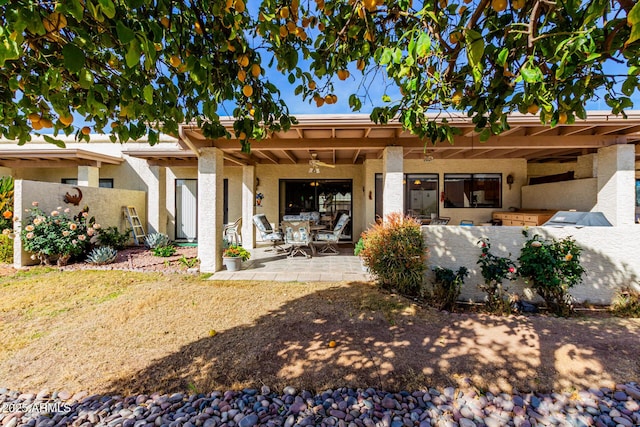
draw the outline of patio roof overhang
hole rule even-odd
[[[58,168],[84,166],[92,166],[99,167],[103,164],[110,164],[115,165],[123,162],[122,156],[114,156],[78,148],[54,148],[28,147],[23,146],[19,147],[0,147],[0,166],[12,168]]]
[[[299,123],[286,132],[274,132],[265,140],[252,142],[250,154],[242,153],[240,142],[236,139],[207,139],[195,123],[183,125],[180,130],[180,144],[197,156],[201,147],[216,147],[223,151],[226,165],[283,164],[307,164],[313,152],[322,162],[339,165],[359,164],[368,159],[380,159],[386,146],[403,146],[405,159],[424,159],[426,154],[436,159],[475,159],[524,158],[530,162],[563,162],[574,161],[578,156],[596,152],[598,148],[616,144],[636,144],[636,158],[640,157],[640,111],[627,112],[627,119],[604,112],[591,111],[587,119],[570,125],[546,126],[541,124],[537,116],[512,114],[509,120],[511,129],[484,142],[480,141],[471,119],[463,115],[445,114],[433,115],[439,119],[446,118],[450,125],[460,128],[462,135],[456,136],[453,144],[442,142],[434,144],[425,142],[403,130],[401,124],[395,121],[386,125],[372,123],[368,115],[296,115]],[[232,133],[233,118],[223,118],[222,123]]]

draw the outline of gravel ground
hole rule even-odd
[[[72,396],[68,392],[29,394],[21,394],[15,391],[0,389],[0,423],[3,427],[71,425],[76,426],[140,427],[183,426],[227,426],[248,427],[257,425],[290,427],[295,426],[395,427],[412,426],[464,427],[533,426],[616,426],[631,427],[640,425],[640,387],[637,383],[618,384],[614,389],[601,388],[560,394],[491,394],[469,387],[464,390],[451,387],[442,390],[430,389],[425,391],[390,393],[374,389],[348,389],[328,390],[317,395],[286,386],[281,393],[272,392],[268,387],[202,394],[142,395],[127,397],[78,394]]]

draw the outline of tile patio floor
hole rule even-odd
[[[301,282],[318,281],[336,282],[341,281],[371,281],[369,274],[363,271],[360,264],[359,258],[353,255],[353,244],[340,244],[340,254],[318,254],[309,258],[298,256],[289,259],[286,254],[266,251],[270,247],[259,244],[256,249],[251,250],[252,256],[250,260],[243,263],[241,272],[229,272],[224,269],[211,276],[210,280],[258,280],[281,281],[297,281]]]

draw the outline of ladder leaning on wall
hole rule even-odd
[[[145,232],[139,217],[136,210],[134,206],[123,206],[124,213],[131,227],[135,243],[140,244],[144,243],[146,236]]]

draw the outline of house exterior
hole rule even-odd
[[[490,224],[494,212],[518,209],[602,211],[615,227],[634,226],[640,203],[636,191],[640,177],[640,112],[628,112],[628,119],[599,112],[590,112],[589,119],[570,125],[542,126],[536,116],[514,114],[510,119],[511,129],[482,143],[468,118],[451,114],[447,121],[463,130],[453,143],[426,144],[403,130],[399,124],[374,125],[366,115],[322,115],[298,116],[299,123],[287,132],[274,133],[266,140],[252,143],[250,154],[242,153],[239,141],[232,139],[207,140],[195,124],[184,124],[175,138],[168,137],[153,147],[143,141],[113,145],[106,136],[93,135],[90,144],[69,142],[64,150],[38,140],[19,147],[9,140],[0,143],[0,173],[20,180],[54,183],[67,192],[72,186],[137,191],[145,193],[145,206],[140,206],[148,232],[164,232],[174,239],[197,240],[202,272],[221,270],[222,225],[241,217],[243,245],[252,249],[257,243],[251,216],[262,212],[276,226],[284,215],[316,210],[327,217],[343,211],[351,216],[346,241],[354,241],[377,217],[400,210],[427,222],[432,217],[449,217],[451,225],[467,219],[477,225]],[[123,203],[110,195],[112,208],[120,209]],[[24,265],[29,261],[17,254],[16,264]],[[231,129],[231,118],[222,122]],[[542,176],[540,184],[529,184]]]

